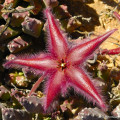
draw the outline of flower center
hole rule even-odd
[[[67,67],[66,64],[63,59],[61,60],[60,61],[58,65],[58,68],[61,68],[63,70]]]

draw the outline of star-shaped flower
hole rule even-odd
[[[113,33],[117,29],[110,31],[103,35],[98,37],[98,38],[91,40],[89,40],[81,41],[81,43],[75,46],[71,47],[68,42],[67,39],[64,34],[60,29],[58,24],[49,9],[46,9],[45,12],[46,18],[47,16],[48,37],[49,37],[48,44],[49,45],[47,53],[42,53],[30,56],[28,55],[29,56],[18,57],[12,60],[5,63],[3,67],[9,68],[14,67],[19,68],[28,67],[37,74],[42,74],[42,75],[33,87],[30,94],[34,91],[46,75],[48,80],[45,87],[45,93],[46,95],[44,103],[44,107],[45,111],[48,109],[55,98],[59,93],[64,94],[67,92],[67,88],[69,87],[73,87],[78,93],[80,93],[90,101],[94,103],[97,103],[104,111],[106,108],[106,106],[100,94],[97,89],[94,85],[90,77],[83,67],[83,64],[88,57],[92,54],[99,45]]]

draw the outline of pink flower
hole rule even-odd
[[[92,82],[90,77],[83,67],[83,64],[86,60],[104,40],[108,38],[116,29],[110,31],[103,35],[98,37],[98,38],[91,40],[89,40],[81,41],[81,43],[71,48],[69,44],[68,45],[67,39],[64,35],[64,34],[60,29],[54,17],[51,12],[47,9],[46,8],[45,13],[45,14],[47,18],[48,26],[48,32],[49,36],[48,45],[49,45],[47,53],[42,53],[30,56],[28,56],[18,57],[13,60],[9,61],[4,64],[4,67],[9,68],[14,67],[19,68],[28,67],[37,74],[42,74],[42,75],[33,87],[29,95],[34,91],[35,91],[38,86],[43,79],[47,76],[48,81],[47,82],[45,88],[45,95],[46,95],[44,103],[44,107],[45,111],[49,109],[51,104],[58,94],[64,94],[67,92],[67,88],[72,87],[79,93],[80,93],[85,97],[86,97],[88,101],[91,101],[99,106],[104,110],[107,108],[105,104],[103,99],[97,89]]]

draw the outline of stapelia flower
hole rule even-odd
[[[37,74],[43,74],[35,84],[32,89],[29,95],[34,91],[35,91],[38,86],[45,76],[47,76],[48,80],[45,88],[45,92],[46,96],[44,102],[44,108],[46,112],[50,107],[53,101],[59,93],[64,94],[67,92],[67,88],[69,87],[73,87],[76,91],[80,93],[90,101],[94,103],[97,103],[104,111],[106,108],[106,106],[100,94],[96,88],[91,80],[91,79],[87,72],[84,70],[83,65],[84,62],[104,40],[108,38],[116,29],[112,30],[101,36],[92,40],[86,40],[77,45],[73,47],[72,47],[68,44],[67,39],[64,34],[60,29],[54,17],[50,11],[49,9],[45,9],[45,14],[47,18],[48,28],[48,38],[49,36],[48,45],[49,45],[47,53],[42,53],[30,56],[17,57],[14,59],[5,63],[3,67],[9,68],[14,67],[19,68],[28,67]]]

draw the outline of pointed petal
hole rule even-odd
[[[61,89],[65,82],[64,72],[62,71],[58,71],[54,73],[49,80],[47,84],[47,87],[45,91],[46,93],[46,97],[44,105],[46,106],[44,106],[45,110],[46,111],[49,107],[50,105],[58,94],[61,92]]]
[[[60,59],[65,56],[66,56],[67,48],[67,42],[65,37],[64,37],[62,32],[58,26],[56,21],[54,17],[49,10],[50,9],[46,9],[45,12],[46,18],[47,16],[48,26],[48,31],[50,40],[49,43],[50,50],[54,55]]]
[[[24,57],[19,57],[9,61],[4,64],[3,66],[7,68],[18,68],[29,67],[33,69],[37,69],[41,71],[47,71],[52,69],[56,69],[57,63],[50,55],[44,54],[38,54],[40,55],[36,55],[31,57],[26,57],[22,58]]]
[[[102,55],[106,54],[109,55],[113,55],[120,54],[120,47],[118,48],[107,50],[108,49],[103,49],[101,52]]]
[[[73,64],[78,64],[85,61],[88,57],[88,56],[92,54],[96,48],[98,48],[99,45],[105,40],[114,32],[118,29],[113,29],[115,30],[112,30],[106,33],[105,34],[94,39],[86,42],[75,47],[70,50],[67,58],[68,60],[69,61]]]
[[[39,86],[40,84],[43,80],[45,76],[44,75],[40,77],[33,86],[29,94],[27,95],[30,96],[31,96],[32,93],[36,91],[36,90]]]
[[[76,68],[72,66],[70,69],[66,70],[66,73],[65,73],[68,78],[69,81],[72,87],[73,86],[75,89],[76,87],[76,90],[80,92],[89,100],[92,100],[90,101],[97,103],[104,111],[106,108],[106,106],[103,101],[101,96],[98,92],[94,86],[92,82],[88,76],[82,69],[78,68]]]
[[[117,12],[113,12],[113,14],[120,22],[120,16]]]

